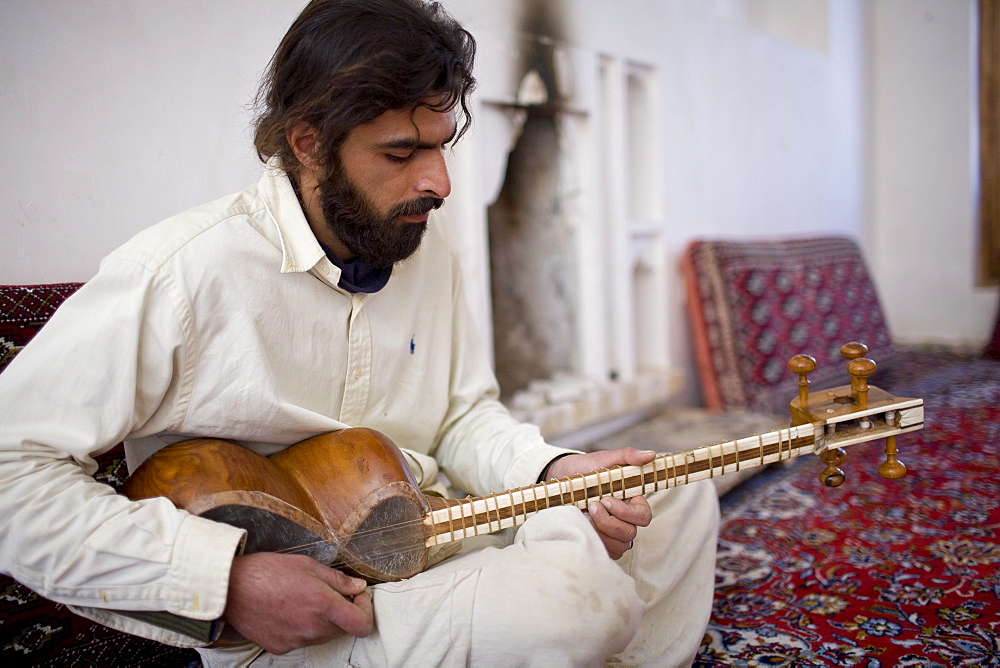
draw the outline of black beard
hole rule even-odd
[[[443,205],[444,199],[426,196],[396,205],[384,216],[379,213],[375,206],[346,176],[341,175],[319,185],[319,197],[327,226],[340,242],[358,259],[376,268],[387,268],[411,256],[418,248],[427,227],[427,222],[409,223],[395,222],[400,216],[422,215]]]

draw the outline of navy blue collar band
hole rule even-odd
[[[392,272],[392,267],[378,268],[358,259],[347,262],[342,261],[333,251],[321,243],[320,245],[331,262],[341,269],[341,275],[338,285],[343,289],[352,293],[374,293],[384,288],[388,282]]]

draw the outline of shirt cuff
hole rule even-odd
[[[172,595],[166,612],[193,619],[210,620],[221,617],[225,608],[230,570],[234,556],[242,551],[247,531],[222,523],[190,515],[181,524],[174,547],[174,555],[170,570],[170,578]]]
[[[535,484],[543,474],[552,461],[561,456],[572,454],[583,454],[579,451],[566,449],[545,444],[541,446],[533,448],[521,455],[517,460],[511,471],[511,475],[507,482],[507,488],[514,488],[529,484]]]
[[[553,463],[560,459],[578,453],[572,452],[564,452],[559,454],[550,460],[545,466],[542,471],[539,475],[536,481],[536,485],[537,484],[544,482],[550,468]]]
[[[117,630],[177,647],[199,647],[207,645],[218,629],[211,623],[222,617],[227,599],[229,574],[234,557],[242,551],[247,532],[238,528],[189,514],[181,523],[174,546],[174,559],[169,570],[169,589],[161,619],[170,623],[156,624],[157,615],[134,611],[120,611],[78,606],[69,606],[75,613]],[[168,620],[169,615],[184,618],[179,620]],[[201,623],[184,624],[184,620],[194,620]],[[181,632],[186,626],[190,629],[187,633]]]

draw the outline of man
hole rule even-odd
[[[257,186],[171,218],[142,233],[106,259],[97,276],[68,301],[0,378],[0,568],[39,592],[107,625],[174,645],[203,646],[223,622],[249,641],[229,648],[200,648],[207,665],[290,663],[426,665],[599,664],[610,658],[626,663],[690,663],[710,610],[717,507],[710,486],[694,485],[651,497],[592,504],[587,513],[564,507],[540,512],[518,529],[463,542],[462,551],[407,581],[370,586],[306,557],[274,553],[241,554],[244,531],[179,511],[164,498],[131,502],[92,480],[93,456],[125,439],[131,468],[169,443],[198,436],[224,438],[268,456],[310,436],[358,425],[378,429],[399,444],[421,487],[435,487],[443,470],[455,486],[477,495],[614,465],[647,463],[652,452],[574,453],[545,445],[535,428],[516,423],[497,400],[497,388],[464,306],[457,259],[428,215],[451,193],[442,151],[467,129],[474,41],[440,7],[415,0],[314,0],[303,10],[277,49],[261,95],[256,144],[266,169]]]

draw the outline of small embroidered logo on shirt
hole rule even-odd
[[[415,351],[415,344],[414,337],[411,337],[410,346],[409,345],[410,350],[410,354],[413,355]]]

